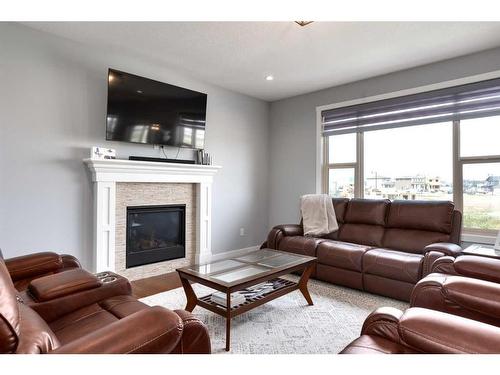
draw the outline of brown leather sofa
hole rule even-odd
[[[207,330],[203,323],[184,310],[172,311],[158,306],[150,307],[132,297],[130,284],[124,277],[111,273],[94,275],[76,267],[61,273],[52,268],[47,273],[51,274],[33,279],[21,293],[15,288],[8,270],[4,261],[0,256],[0,353],[210,353],[210,341]],[[34,273],[20,273],[25,277],[33,277]]]
[[[389,307],[385,307],[376,310],[365,320],[360,337],[355,340],[342,350],[340,354],[411,354],[418,353],[441,354],[479,353],[488,354],[500,353],[500,328],[473,320],[437,311],[420,308],[409,308],[405,312]]]
[[[74,256],[68,255],[60,255],[53,252],[39,252],[37,253],[11,258],[5,259],[5,263],[15,287],[20,291],[25,290],[31,281],[36,278],[52,274],[63,272],[70,269],[81,268],[79,261]]]
[[[453,202],[441,201],[400,201],[357,199],[342,199],[334,198],[333,202],[340,229],[321,238],[304,237],[301,224],[276,225],[270,232],[266,241],[262,246],[289,252],[314,256],[318,257],[318,264],[313,276],[318,279],[407,301],[415,284],[428,273],[435,260],[446,255],[454,257],[460,254],[461,213],[454,208]]]
[[[410,302],[411,306],[422,307],[445,312],[490,324],[500,327],[500,260],[483,257],[463,255],[457,258],[445,257],[438,259],[431,269],[432,273],[418,282],[413,290]]]

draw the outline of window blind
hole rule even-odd
[[[377,101],[346,107],[322,111],[323,131],[324,135],[342,134],[391,128],[436,123],[464,119],[500,115],[500,78],[411,95]]]

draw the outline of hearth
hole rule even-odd
[[[169,260],[177,259],[185,257],[185,221],[186,205],[163,205],[159,206],[145,206],[127,207],[127,225],[126,248],[126,268],[134,267]]]

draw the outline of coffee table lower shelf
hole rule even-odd
[[[232,318],[270,301],[298,289],[298,283],[282,278],[276,278],[269,281],[275,283],[279,282],[281,284],[276,289],[255,297],[249,297],[244,303],[231,307],[230,316]],[[198,298],[197,304],[202,307],[222,316],[227,316],[227,308],[216,303],[211,300],[212,293],[211,294]]]

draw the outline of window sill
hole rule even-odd
[[[497,237],[486,234],[470,233],[463,233],[461,237],[461,241],[464,242],[468,242],[482,244],[494,245],[495,243],[496,238]]]

